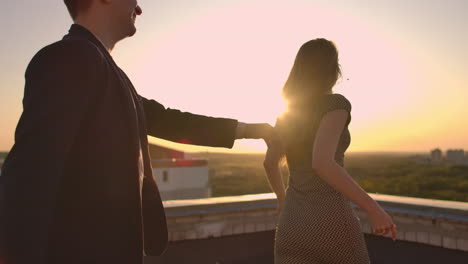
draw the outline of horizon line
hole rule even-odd
[[[174,149],[174,150],[186,153],[203,153],[224,154],[263,154],[266,152],[264,151],[252,151],[248,152],[244,151],[232,151],[234,150],[220,151],[215,150],[213,151],[198,151],[184,150]],[[407,154],[414,153],[430,153],[431,150],[423,150],[405,151],[383,150],[370,150],[368,151],[347,151],[344,153],[409,153]],[[0,150],[0,153],[8,153],[11,151],[4,150]],[[449,150],[451,149],[446,149]]]

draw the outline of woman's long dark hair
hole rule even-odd
[[[290,105],[309,103],[313,102],[314,98],[331,90],[341,75],[341,71],[338,59],[338,51],[334,43],[328,40],[322,38],[318,38],[307,42],[302,45],[299,50],[288,78],[283,88],[283,95]]]
[[[310,106],[316,104],[321,96],[330,92],[341,75],[341,71],[338,58],[338,50],[333,42],[322,38],[318,38],[304,43],[300,48],[296,56],[293,66],[286,82],[283,88],[283,96],[287,103],[289,112],[277,120],[276,128],[277,134],[281,140],[282,144],[283,154],[286,146],[291,144],[293,139],[299,139],[302,137],[296,132],[302,127],[294,128],[298,118],[307,118]]]

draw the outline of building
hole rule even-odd
[[[152,160],[153,174],[158,185],[161,196],[163,200],[170,200],[189,199],[206,198],[211,197],[211,187],[209,183],[209,172],[207,160],[174,159],[170,160]]]
[[[453,163],[456,164],[464,164],[465,162],[465,154],[463,149],[451,149],[447,150],[446,158],[447,162]]]
[[[431,151],[431,162],[437,164],[442,162],[442,151],[438,148]]]
[[[211,197],[211,187],[209,183],[209,174],[208,161],[201,159],[185,159],[184,153],[182,152],[156,145],[152,144],[149,147],[150,155],[152,159],[153,175],[158,185],[161,196],[163,200],[193,199],[202,198],[206,198]]]
[[[149,150],[149,153],[152,160],[165,159],[184,159],[185,156],[183,152],[168,148],[160,146],[160,145],[153,144],[149,144],[148,146]]]

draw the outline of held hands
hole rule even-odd
[[[396,226],[391,218],[381,207],[378,208],[368,213],[370,219],[372,224],[372,230],[374,234],[380,235],[384,236],[391,232],[392,236],[392,240],[395,241],[396,239],[396,235],[397,231]]]
[[[273,132],[273,128],[270,124],[266,123],[239,123],[237,134],[237,138],[259,139],[263,139],[267,142],[270,142]]]

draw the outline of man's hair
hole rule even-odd
[[[84,11],[90,7],[92,0],[64,0],[64,2],[72,18],[73,19],[74,19],[78,16],[79,12],[80,12]]]

